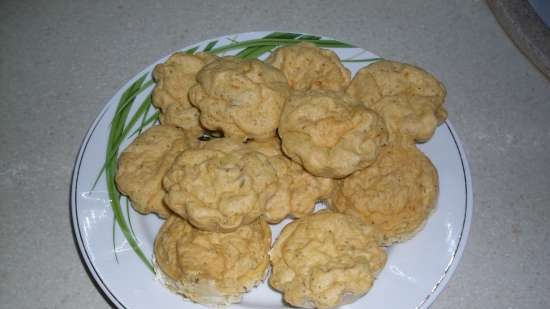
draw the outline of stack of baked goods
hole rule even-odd
[[[222,305],[239,302],[244,294],[262,282],[270,270],[269,285],[282,293],[285,303],[304,308],[329,308],[352,302],[369,291],[386,260],[385,247],[409,239],[423,226],[435,206],[438,193],[438,174],[430,160],[416,147],[416,143],[428,141],[447,115],[443,105],[446,94],[445,88],[435,77],[418,67],[398,62],[382,60],[364,67],[352,78],[335,53],[306,42],[278,48],[265,61],[218,56],[202,53],[193,55],[177,52],[153,71],[156,86],[151,99],[160,111],[160,122],[137,137],[120,156],[116,181],[119,191],[128,196],[136,210],[142,213],[154,213],[166,219],[155,240],[154,258],[157,275],[168,288],[195,302],[212,305]],[[270,226],[286,218],[294,219],[282,231],[272,246]],[[322,202],[329,208],[314,212],[317,202]]]

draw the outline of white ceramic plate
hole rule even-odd
[[[424,229],[408,242],[388,248],[388,261],[369,293],[346,308],[427,308],[448,282],[460,259],[468,237],[473,207],[471,177],[466,159],[459,140],[448,120],[438,128],[433,138],[427,143],[419,146],[430,158],[439,171],[440,193],[436,210],[429,219]],[[106,178],[104,173],[94,188],[94,183],[105,161],[110,125],[122,95],[137,79],[145,74],[145,80],[151,80],[150,73],[156,64],[164,61],[166,56],[145,69],[121,88],[107,104],[92,125],[84,139],[75,164],[72,181],[71,204],[72,221],[76,240],[83,259],[93,279],[104,294],[117,308],[204,308],[203,306],[186,301],[164,288],[128,243],[115,219],[108,193]],[[144,216],[127,207],[123,197],[121,201],[121,212],[125,221],[130,221],[139,247],[147,258],[152,258],[154,238],[162,221],[153,215]],[[233,48],[219,54],[237,54],[239,44],[251,44],[266,44],[292,43],[292,39],[280,40],[259,40],[272,32],[252,32],[225,36],[195,44],[181,50],[198,47],[199,52],[215,41],[214,51],[224,50],[228,45]],[[265,283],[245,296],[242,303],[234,305],[231,308],[279,308],[284,307],[279,294]],[[337,47],[332,48],[353,73],[373,61],[377,56],[360,48],[347,47],[327,41]],[[152,89],[152,84],[137,96],[129,114],[135,114],[139,104],[145,100]],[[274,238],[278,234],[285,222],[272,227]],[[124,139],[120,147],[121,151],[135,136]],[[302,36],[298,38],[316,40],[316,37]],[[266,53],[259,58],[266,58]]]

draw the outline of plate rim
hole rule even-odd
[[[118,308],[127,308],[106,285],[96,269],[84,244],[78,218],[77,201],[77,186],[79,174],[84,154],[93,134],[101,121],[111,106],[109,102],[112,98],[117,96],[135,80],[145,72],[154,62],[151,63],[139,72],[131,77],[124,85],[120,87],[104,106],[98,115],[93,121],[89,127],[80,145],[72,171],[71,176],[69,204],[73,240],[75,241],[79,257],[85,266],[85,270],[96,288],[108,303]],[[435,300],[445,288],[459,265],[469,238],[474,205],[472,179],[469,164],[462,143],[450,121],[446,120],[442,125],[445,125],[452,137],[460,158],[464,178],[465,202],[464,217],[457,247],[454,252],[440,279],[436,282],[430,292],[414,309],[428,308]],[[183,50],[191,46],[198,45],[206,41],[239,35],[272,32],[277,31],[261,30],[227,34],[212,38],[208,38],[199,42],[188,45],[167,55],[156,60],[157,61],[162,60],[174,52]],[[296,31],[291,32],[312,35],[311,33]],[[366,50],[360,46],[355,47]]]

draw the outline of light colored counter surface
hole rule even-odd
[[[107,308],[108,304],[95,288],[79,258],[72,236],[68,204],[70,176],[79,145],[88,127],[105,103],[124,82],[156,59],[186,45],[223,34],[257,30],[292,30],[326,35],[361,46],[385,57],[415,63],[435,73],[447,86],[450,119],[462,139],[471,166],[475,193],[475,213],[469,241],[462,262],[447,288],[431,308],[550,308],[550,83],[515,47],[498,25],[484,1],[462,1],[371,1],[325,2],[285,1],[247,2],[175,1],[169,2],[147,1],[131,6],[125,1],[103,4],[93,1],[0,1],[0,8],[0,234],[0,308]]]

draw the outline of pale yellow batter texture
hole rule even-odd
[[[169,289],[199,303],[214,305],[226,305],[232,303],[239,302],[243,294],[262,282],[265,277],[269,264],[268,252],[271,244],[271,232],[269,227],[263,220],[259,219],[248,225],[242,226],[230,233],[218,233],[201,231],[195,228],[183,219],[177,216],[170,216],[159,232],[155,241],[155,260],[157,275]]]
[[[177,126],[189,131],[196,135],[200,135],[203,130],[199,123],[199,111],[189,103],[188,94],[190,88],[196,84],[196,75],[204,65],[218,58],[213,55],[205,53],[199,53],[192,55],[187,54],[183,52],[176,52],[167,59],[167,61],[156,66],[153,72],[153,76],[156,82],[152,95],[152,103],[160,109],[160,120],[161,124]]]
[[[277,173],[279,181],[278,188],[274,196],[267,202],[264,217],[269,223],[276,223],[288,216],[295,218],[299,218],[309,214],[313,211],[316,201],[327,201],[331,195],[335,185],[334,179],[313,176],[303,169],[300,165],[286,157],[282,152],[279,137],[274,137],[264,141],[254,141],[247,144],[252,149],[261,153],[267,156],[271,164]]]
[[[190,102],[200,110],[200,122],[206,128],[212,130],[220,130],[224,132],[225,136],[237,138],[244,140],[248,138],[263,139],[274,136],[279,123],[281,112],[289,94],[289,90],[286,79],[281,71],[261,61],[254,59],[243,59],[232,57],[222,57],[206,66],[197,75],[198,84],[190,90]]]
[[[350,71],[342,65],[339,58],[334,52],[327,49],[322,49],[311,43],[304,42],[295,45],[278,48],[266,61],[268,63],[280,69],[286,75],[290,87],[295,90],[306,90],[315,89],[320,90],[343,91],[349,85],[351,77]]]
[[[309,308],[331,308],[351,302],[367,292],[372,285],[378,272],[382,269],[386,261],[386,253],[380,245],[382,238],[381,234],[372,226],[364,223],[358,218],[325,210],[292,222],[283,229],[270,253],[272,272],[269,282],[272,287],[282,292],[285,301],[294,306]]]
[[[373,163],[378,154],[379,148],[387,142],[387,136],[385,124],[380,116],[372,110],[365,107],[358,101],[343,93],[327,91],[310,91],[306,92],[294,92],[285,106],[278,131],[282,141],[283,150],[291,159],[300,164],[309,172],[316,176],[332,178],[342,178]]]
[[[435,206],[438,194],[438,174],[432,163],[413,143],[409,145],[391,145],[384,148],[378,159],[373,165],[354,174],[340,182],[335,194],[334,203],[330,206],[339,211],[359,217],[365,222],[374,225],[383,233],[385,245],[410,239],[423,226]]]
[[[433,134],[437,126],[447,118],[447,112],[443,106],[446,95],[446,89],[434,76],[422,69],[411,65],[394,61],[382,60],[363,68],[356,74],[346,92],[353,97],[361,101],[364,105],[377,111],[384,119],[388,127],[391,139],[396,140],[406,138],[422,142],[427,141]]]
[[[209,141],[200,149],[193,149],[183,152],[176,160],[164,178],[163,183],[164,187],[168,193],[164,200],[170,209],[187,220],[196,227],[203,230],[217,232],[230,232],[242,225],[249,224],[263,214],[266,204],[274,195],[277,190],[278,182],[277,172],[272,166],[266,156],[258,152],[248,150],[246,145],[235,139],[224,138]]]
[[[135,139],[122,153],[119,158],[116,179],[117,188],[123,194],[128,196],[131,201],[134,208],[141,213],[155,213],[162,217],[166,217],[170,214],[170,210],[163,204],[163,199],[166,193],[162,187],[162,178],[174,161],[178,154],[187,149],[198,147],[200,142],[196,138],[185,131],[172,126],[159,125],[149,128]]]

